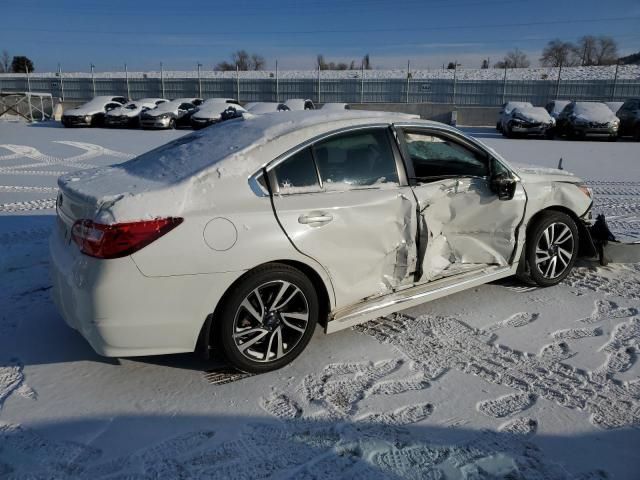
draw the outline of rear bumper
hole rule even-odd
[[[240,273],[159,277],[147,277],[141,274],[131,257],[111,260],[99,260],[81,254],[74,244],[69,244],[56,228],[50,239],[50,259],[52,282],[52,294],[55,305],[67,324],[81,334],[98,354],[110,357],[138,356],[187,352],[194,351],[199,333],[206,318],[212,312],[223,294]]]

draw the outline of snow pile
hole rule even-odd
[[[482,69],[460,68],[456,71],[439,69],[411,69],[411,79],[419,80],[453,79],[454,75],[459,80],[504,80],[506,71],[499,69]],[[612,80],[615,76],[616,66],[602,66],[564,67],[561,72],[561,80]],[[93,74],[95,78],[133,78],[169,78],[198,78],[198,71],[151,71],[147,72],[102,72]],[[557,80],[559,68],[555,67],[533,67],[527,68],[507,69],[507,80]],[[238,76],[243,79],[276,79],[276,71],[249,71],[237,72],[200,71],[200,78],[221,78],[234,79]],[[381,69],[379,70],[364,70],[364,79],[407,79],[407,69]],[[278,79],[318,79],[318,70],[282,70],[277,73]],[[343,71],[321,71],[320,76],[324,79],[359,79],[362,75],[362,70],[345,70]],[[640,79],[640,65],[620,65],[618,69],[617,79],[636,80]],[[62,78],[91,78],[90,72],[64,72]],[[37,72],[32,74],[30,78],[59,78],[58,72]],[[24,77],[24,74],[0,74],[8,78],[15,77]]]

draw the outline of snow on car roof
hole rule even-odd
[[[518,112],[534,121],[542,122],[546,122],[550,121],[550,116],[546,109],[542,107],[526,106],[521,107],[513,108],[513,111]]]
[[[400,122],[409,120],[427,124],[445,126],[436,122],[417,120],[414,115],[383,112],[356,111],[352,110],[323,112],[319,111],[290,112],[286,115],[264,115],[226,121],[177,139],[127,162],[117,165],[65,175],[58,180],[60,187],[73,191],[76,195],[89,199],[101,199],[121,195],[132,195],[136,192],[155,190],[171,186],[191,179],[195,181],[210,174],[212,179],[251,175],[265,164],[299,144],[318,135],[346,127],[367,124]],[[261,155],[250,155],[255,150],[261,150]]]
[[[533,105],[529,102],[520,102],[510,101],[505,104],[504,108],[505,112],[510,113],[513,109],[517,108],[528,107],[533,107]]]
[[[575,114],[591,120],[607,121],[613,119],[615,116],[608,106],[603,103],[597,102],[575,102],[574,111]]]

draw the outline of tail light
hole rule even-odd
[[[107,225],[94,222],[90,220],[77,220],[72,227],[72,238],[84,254],[101,259],[112,259],[127,256],[143,248],[167,233],[182,223],[183,218],[161,218],[148,221],[142,221]]]

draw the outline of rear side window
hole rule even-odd
[[[446,137],[426,132],[406,132],[405,137],[408,152],[412,162],[416,178],[422,182],[430,182],[452,177],[484,177],[489,175],[488,157]]]
[[[280,193],[293,193],[300,192],[300,189],[309,190],[315,190],[320,188],[316,169],[310,148],[306,148],[290,157],[274,169]]]
[[[368,186],[391,182],[398,183],[398,178],[395,159],[386,129],[373,129],[355,132],[333,137],[314,145],[313,155],[317,165],[324,188],[329,189],[339,186]]]

